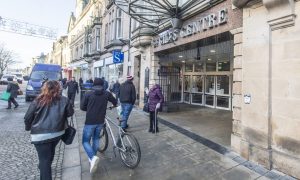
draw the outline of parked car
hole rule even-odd
[[[61,66],[57,65],[47,64],[35,64],[30,75],[26,89],[26,93],[25,98],[26,101],[31,101],[29,100],[33,99],[39,95],[41,90],[42,85],[45,80],[61,80],[62,74],[62,70]]]
[[[8,80],[6,79],[11,78],[14,80],[12,81],[17,81],[18,80],[16,75],[8,74],[4,74],[6,75],[3,75],[0,81],[0,84],[8,84]]]
[[[17,77],[17,82],[20,84],[22,84],[23,80],[23,76],[22,73],[19,73],[15,72],[17,73],[12,72],[11,74],[18,76]]]

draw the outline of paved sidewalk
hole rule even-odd
[[[89,163],[85,152],[81,144],[82,130],[84,125],[85,113],[81,111],[77,108],[75,113],[78,131],[78,139],[79,143],[74,146],[79,147],[80,160],[78,160],[76,151],[75,159],[78,161],[72,172],[78,174],[80,171],[82,180],[98,179],[109,180],[129,180],[136,179],[151,180],[155,179],[160,180],[188,180],[211,179],[215,180],[220,179],[236,180],[253,179],[294,179],[274,171],[269,171],[259,166],[247,161],[236,154],[231,152],[225,155],[219,153],[189,137],[165,125],[160,124],[160,133],[156,134],[148,133],[148,117],[141,110],[134,109],[129,121],[130,126],[129,131],[137,137],[141,148],[142,157],[139,166],[135,169],[127,169],[122,163],[117,152],[117,157],[115,157],[111,147],[111,143],[104,155],[99,153],[100,161],[97,172],[91,175],[89,172]],[[109,117],[115,117],[115,112],[108,112]],[[72,179],[81,179],[74,176]],[[66,151],[65,156],[68,156]]]

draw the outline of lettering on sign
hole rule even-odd
[[[199,19],[184,26],[179,30],[176,30],[170,29],[160,34],[158,38],[154,39],[152,43],[154,47],[158,47],[158,46],[170,43],[178,40],[179,37],[182,38],[188,37],[198,33],[200,33],[208,30],[223,24],[227,23],[228,19],[228,10],[226,9],[222,9],[217,13],[213,13]]]

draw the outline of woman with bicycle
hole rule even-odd
[[[35,147],[38,154],[39,161],[40,177],[41,180],[52,180],[51,164],[54,158],[55,152],[55,148],[64,133],[67,126],[67,117],[73,116],[74,110],[67,97],[61,96],[60,91],[60,85],[58,81],[47,81],[42,87],[42,91],[40,95],[31,103],[24,118],[25,120],[25,131],[31,131],[31,142]]]
[[[153,84],[154,84],[153,86],[150,90],[148,94],[148,98],[150,118],[150,124],[148,132],[153,132],[151,133],[159,132],[157,121],[157,111],[161,109],[161,104],[163,103],[164,97],[163,97],[161,88],[157,83],[156,85],[154,81]]]

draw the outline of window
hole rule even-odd
[[[96,31],[96,50],[99,51],[100,51],[100,28],[97,28]]]
[[[87,53],[90,54],[91,54],[92,46],[92,39],[91,35],[89,35],[87,41]]]
[[[108,24],[106,24],[105,27],[105,44],[107,45],[109,41],[108,27]]]
[[[122,11],[119,7],[117,10],[116,23],[116,36],[117,38],[121,38],[122,36],[122,20],[121,22],[122,16]]]
[[[109,14],[109,33],[108,31],[109,35],[109,41],[111,41],[115,39],[115,35],[114,30],[115,27],[114,26],[115,21],[114,16],[114,12],[115,14],[114,8]]]

